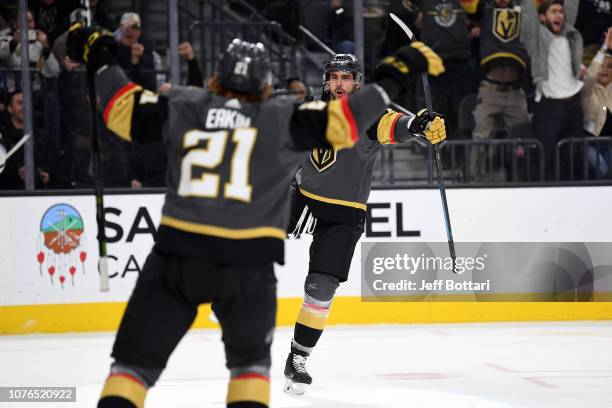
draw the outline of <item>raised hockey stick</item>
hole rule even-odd
[[[442,170],[440,162],[441,162],[437,145],[434,144],[433,147],[437,173],[438,179],[438,185],[441,197],[446,229],[449,250],[453,265],[453,272],[455,272],[456,259],[456,255],[450,219],[444,181]],[[423,86],[427,108],[430,114],[433,115],[431,92],[426,72],[422,77]],[[388,14],[393,20],[404,32],[412,42],[416,41],[414,35],[408,26],[398,17],[393,13]]]
[[[98,232],[97,237],[99,253],[98,269],[100,282],[100,291],[105,292],[109,291],[108,259],[107,254],[107,244],[105,234],[104,201],[104,190],[103,167],[100,138],[98,124],[97,103],[95,83],[95,77],[96,73],[88,67],[87,69],[90,107],[92,126],[92,152],[94,183],[94,188],[96,204],[96,217]],[[87,16],[86,24],[91,26],[91,8],[88,0],[84,0],[84,4],[86,8]],[[82,23],[86,18],[81,18]]]

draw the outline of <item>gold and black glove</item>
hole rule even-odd
[[[101,66],[108,62],[111,55],[113,62],[117,52],[117,42],[112,36],[110,32],[100,27],[84,27],[81,22],[76,22],[70,27],[68,36],[66,42],[66,53],[70,59],[87,64],[88,68],[96,70]]]
[[[414,42],[408,46],[400,47],[394,54],[383,59],[378,65],[375,70],[375,77],[377,82],[381,82],[386,79],[391,79],[404,89],[408,89],[412,81],[417,78],[420,74],[425,73],[435,76],[442,74],[445,70],[442,60],[437,54],[422,42]]]
[[[409,131],[414,134],[423,136],[431,143],[435,145],[445,140],[447,136],[446,127],[446,121],[444,116],[435,112],[431,116],[427,109],[422,109],[409,121],[408,126]]]

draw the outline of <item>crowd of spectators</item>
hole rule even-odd
[[[29,57],[32,70],[32,94],[34,135],[35,188],[83,188],[92,186],[91,141],[91,117],[86,70],[66,57],[65,46],[68,29],[72,23],[86,17],[79,1],[39,0],[31,3],[27,12],[28,30],[21,30],[16,7],[1,10],[0,21],[0,143],[6,151],[16,145],[23,135],[23,94],[20,89],[21,81],[21,59],[20,42],[22,31],[27,32],[29,43]],[[116,20],[107,14],[99,1],[91,0],[90,4],[93,23],[110,31],[118,43],[118,62],[132,80],[148,90],[162,92],[168,89],[162,58],[149,44],[144,36],[141,18],[136,12],[124,12]],[[162,144],[131,145],[114,136],[105,126],[100,126],[103,154],[103,175],[106,187],[161,187],[165,185],[166,154]],[[10,159],[0,176],[0,190],[23,190],[25,179],[24,155],[20,152]],[[178,51],[188,63],[188,85],[202,86],[204,81],[190,43],[181,43]]]
[[[463,138],[478,141],[504,137],[534,138],[542,144],[545,181],[557,179],[556,166],[557,143],[564,139],[580,139],[591,136],[612,136],[609,130],[611,102],[607,63],[612,57],[612,39],[608,29],[612,26],[612,0],[429,0],[425,1],[391,1],[391,8],[407,22],[415,32],[443,58],[447,70],[445,74],[431,80],[434,108],[448,116],[451,129],[451,140]],[[476,144],[470,149],[466,178],[470,181],[487,181],[486,166],[490,152],[481,144]],[[609,144],[602,143],[588,147],[591,177],[609,178]],[[578,157],[564,157],[561,163],[560,176],[570,178],[568,162]],[[389,23],[387,42],[399,36],[392,31],[398,29]],[[423,100],[412,99],[412,108],[422,105]]]
[[[434,49],[444,60],[447,73],[431,80],[434,109],[448,116],[451,140],[463,139],[481,141],[517,135],[513,128],[528,129],[517,136],[537,139],[543,146],[546,181],[555,179],[555,155],[557,144],[561,139],[612,136],[612,0],[391,0],[380,3],[406,21],[418,37]],[[66,30],[80,15],[79,0],[40,0],[29,2],[27,30],[20,27],[15,8],[0,8],[0,142],[7,151],[18,142],[23,132],[23,95],[20,89],[21,37],[27,34],[31,67],[35,70],[32,82],[32,99],[34,114],[34,151],[36,188],[82,188],[92,186],[91,145],[91,122],[85,71],[65,56]],[[117,41],[119,63],[133,81],[152,91],[164,92],[168,89],[164,61],[146,40],[146,28],[137,12],[126,11],[115,17],[106,13],[101,0],[91,0],[92,22],[111,31]],[[163,187],[166,162],[163,144],[128,145],[101,126],[106,187]],[[320,19],[327,29],[322,32],[322,40],[338,52],[355,53],[351,0],[328,0]],[[326,2],[302,2],[295,0],[260,2],[253,0],[253,4],[265,17],[278,20],[291,35],[300,37],[295,28],[302,20],[299,10]],[[365,40],[376,49],[366,51],[366,75],[373,55],[385,55],[406,42],[405,35],[388,19],[380,18],[384,38]],[[589,144],[587,153],[591,176],[595,178],[611,178],[610,143]],[[23,189],[25,170],[22,154],[16,154],[0,175],[0,189]],[[486,151],[480,144],[469,150],[466,179],[470,181],[487,180]],[[188,66],[186,85],[203,86],[204,80],[191,43],[181,43],[178,51]],[[292,77],[278,87],[303,99],[314,93],[300,79]],[[411,111],[425,104],[421,88],[417,85],[413,91],[400,101]],[[466,116],[474,122],[470,128],[462,125]]]

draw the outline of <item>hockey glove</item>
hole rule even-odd
[[[447,136],[446,131],[446,121],[443,115],[434,112],[432,118],[427,109],[421,109],[408,123],[408,128],[411,133],[424,136],[431,144],[437,144],[445,140]]]
[[[96,70],[106,62],[103,55],[105,50],[113,57],[117,55],[117,42],[112,36],[110,32],[99,27],[84,27],[81,22],[76,22],[70,28],[66,43],[66,53],[70,59],[87,64],[88,68]]]
[[[445,71],[442,60],[434,51],[421,42],[414,42],[408,46],[400,47],[394,54],[383,59],[378,65],[375,70],[375,76],[377,81],[387,78],[391,78],[405,89],[409,87],[412,80],[418,77],[418,74],[427,73],[436,77]]]

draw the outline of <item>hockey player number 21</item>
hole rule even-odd
[[[214,198],[219,196],[220,176],[213,172],[204,172],[199,178],[194,178],[192,174],[193,166],[214,171],[222,162],[227,143],[228,130],[211,131],[191,130],[184,135],[183,142],[183,149],[189,149],[199,145],[203,142],[207,142],[206,147],[191,149],[183,158],[181,165],[181,175],[179,184],[178,195],[186,197],[199,197]],[[252,186],[248,183],[249,173],[249,164],[257,133],[257,129],[251,128],[239,128],[232,131],[232,142],[236,144],[233,154],[230,167],[230,180],[224,184],[223,197],[246,202],[251,200]]]

